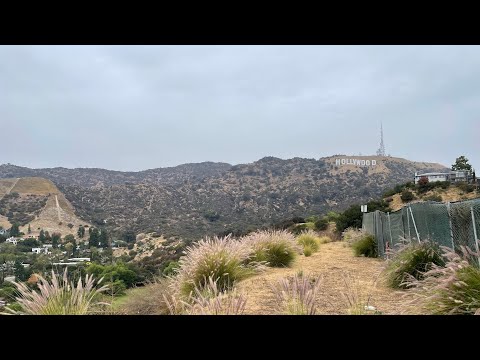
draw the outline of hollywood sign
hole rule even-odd
[[[376,166],[377,164],[376,160],[367,160],[351,159],[347,159],[343,158],[345,159],[336,159],[335,161],[336,165],[348,165],[367,166]]]

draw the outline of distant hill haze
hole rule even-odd
[[[127,230],[138,232],[157,232],[167,237],[179,237],[190,241],[203,236],[231,232],[239,232],[271,224],[289,217],[320,214],[330,210],[342,210],[354,203],[361,203],[377,198],[386,190],[397,184],[412,181],[415,172],[448,171],[442,164],[418,162],[392,157],[335,155],[330,157],[315,159],[296,158],[285,160],[273,157],[266,157],[250,164],[234,165],[208,162],[134,172],[125,172],[86,168],[68,169],[64,168],[32,169],[10,165],[0,165],[0,178],[42,177],[52,181],[73,207],[77,216],[95,225],[102,225],[119,234]]]

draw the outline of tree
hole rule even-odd
[[[85,230],[84,226],[80,225],[78,229],[77,234],[80,237],[78,238],[83,238],[85,234]]]
[[[103,248],[107,248],[109,245],[109,240],[108,233],[106,229],[102,229],[98,238],[99,244],[99,246]]]
[[[64,237],[65,247],[67,250],[67,245],[71,244],[72,245],[71,254],[73,256],[75,255],[76,249],[77,246],[75,237],[71,234],[69,234]],[[68,253],[68,250],[67,251]]]
[[[130,230],[124,232],[123,237],[125,241],[125,242],[130,243],[135,243],[136,239],[136,235],[135,235],[134,231]]]
[[[413,193],[412,192],[405,189],[402,193],[401,195],[401,199],[404,203],[412,201],[415,198]]]
[[[352,206],[338,216],[339,217],[335,220],[337,231],[342,232],[346,229],[350,227],[359,228],[362,226],[362,221],[363,215],[361,211],[360,205],[352,205]],[[368,212],[372,212],[377,210],[385,212],[390,211],[388,203],[383,200],[378,201],[371,201],[367,203]]]
[[[469,160],[464,156],[462,155],[456,159],[455,164],[452,165],[452,170],[465,170],[470,171],[472,170],[472,166],[469,164],[468,163]]]
[[[19,229],[19,225],[16,223],[14,223],[11,228],[10,231],[10,236],[15,237],[19,236],[20,232]]]
[[[28,226],[28,234],[31,234],[31,228],[29,223]]]
[[[51,242],[51,240],[52,240],[50,235],[48,231],[45,231],[45,242]]]
[[[43,228],[41,231],[40,229],[39,237],[40,238],[38,238],[41,243],[44,243],[45,241],[45,234]]]
[[[14,273],[16,281],[23,281],[21,282],[28,280],[30,274],[25,268],[19,260],[16,260],[14,266]]]
[[[424,186],[429,183],[429,181],[428,177],[424,176],[421,176],[418,182],[419,187],[420,186]]]
[[[327,230],[328,226],[328,219],[326,218],[322,218],[315,221],[315,228],[320,231],[322,231]]]
[[[65,244],[65,249],[67,253],[67,257],[68,256],[74,255],[73,254],[74,245],[70,242],[69,242]]]
[[[53,233],[51,238],[52,242],[52,247],[54,248],[58,248],[58,244],[60,243],[61,238],[61,234],[57,233]]]
[[[99,239],[99,230],[96,228],[91,228],[89,231],[89,246],[92,247],[98,247]]]

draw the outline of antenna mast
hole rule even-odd
[[[385,153],[385,149],[383,135],[383,123],[381,123],[381,137],[380,146],[378,150],[377,151],[377,156],[386,156]]]

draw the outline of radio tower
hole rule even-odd
[[[377,151],[377,156],[386,156],[385,153],[385,149],[383,137],[383,125],[381,122],[381,137],[380,146],[378,150]]]

